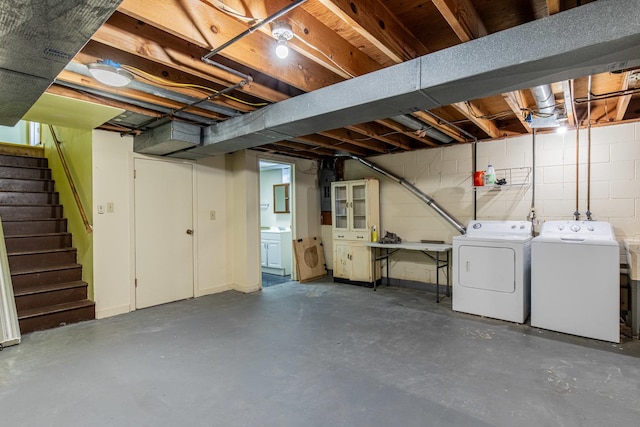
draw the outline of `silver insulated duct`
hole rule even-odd
[[[391,117],[391,119],[413,130],[418,131],[424,131],[426,135],[440,142],[445,144],[453,142],[453,138],[452,138],[438,130],[409,115],[399,115]]]
[[[448,222],[461,234],[466,234],[466,227],[458,220],[441,206],[432,198],[427,195],[404,179],[385,169],[373,163],[354,155],[349,155],[349,157],[355,160],[398,183],[407,189],[432,208],[443,218]]]
[[[529,116],[528,120],[529,124],[532,129],[541,128],[550,128],[559,126],[558,117],[555,105],[555,98],[550,85],[546,84],[547,85],[540,85],[530,88],[530,90],[535,99],[537,111]]]
[[[53,1],[31,0],[3,1],[0,10],[0,86],[0,125],[13,126],[19,121],[50,85],[55,78],[89,40],[102,24],[107,20],[123,0],[59,0]]]
[[[530,89],[534,97],[539,114],[550,115],[555,112],[555,98],[551,86],[547,84],[548,85],[542,85],[536,86]]]

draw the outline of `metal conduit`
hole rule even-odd
[[[134,79],[127,87],[130,89],[135,90],[152,95],[161,97],[185,104],[192,104],[200,99],[186,95],[146,83]],[[198,108],[231,117],[243,115],[240,111],[211,103],[202,105]],[[65,70],[88,77],[93,79],[86,66],[71,61],[65,68]],[[63,84],[57,80],[56,83]]]
[[[250,34],[251,34],[261,27],[284,15],[306,1],[307,0],[298,0],[298,1],[284,8],[261,21],[225,43],[209,52],[201,58],[202,61],[208,64],[233,74],[251,82],[253,77],[235,70],[218,62],[211,60],[210,58],[229,46],[240,40]]]
[[[148,102],[136,100],[132,98],[95,89],[89,88],[72,83],[56,80],[53,82],[58,85],[80,91],[80,92],[92,94],[113,100],[126,103],[166,114],[172,111],[170,108],[156,105]],[[198,115],[185,112],[177,112],[174,116],[203,125],[211,125],[218,122],[215,120]]]
[[[587,210],[586,212],[587,220],[590,221],[592,220],[592,212],[590,211],[591,181],[591,85],[592,79],[590,74],[588,77],[588,88],[587,121],[588,119],[587,128],[587,201],[586,206]]]
[[[349,157],[357,161],[379,173],[395,181],[407,189],[432,208],[442,217],[462,234],[466,234],[466,227],[442,207],[432,198],[427,195],[404,179],[381,167],[354,155],[349,155]]]
[[[532,134],[532,192],[532,196],[530,212],[530,220],[533,224],[536,218],[535,207],[535,199],[536,177],[536,130],[534,127]]]
[[[221,96],[227,93],[242,87],[248,83],[248,80],[242,80],[241,82],[201,99],[199,99],[189,104],[177,109],[172,110],[168,112],[157,118],[150,119],[150,120],[140,125],[141,129],[142,128],[153,122],[161,119],[165,119],[173,117],[187,109],[195,106],[219,96]]]
[[[580,123],[576,118],[576,169],[575,174],[576,182],[576,186],[575,207],[574,218],[577,222],[580,218],[579,205],[579,133]]]
[[[251,27],[246,30],[240,34],[216,48],[212,50],[202,57],[202,61],[209,63],[207,60],[229,46],[240,40],[246,36],[251,34],[263,26],[271,22],[287,13],[300,5],[307,0],[299,0],[284,8]]]

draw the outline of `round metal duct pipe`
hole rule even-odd
[[[555,111],[555,98],[550,85],[541,85],[530,88],[535,100],[539,113],[552,115]]]

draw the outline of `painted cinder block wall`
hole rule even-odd
[[[640,237],[640,122],[620,125],[595,127],[591,128],[591,210],[594,220],[612,222],[619,242],[626,237]],[[441,148],[405,153],[375,156],[367,159],[404,178],[432,197],[465,225],[473,216],[472,159],[472,144],[458,144]],[[536,163],[535,172],[535,204],[537,220],[541,223],[548,220],[572,220],[576,205],[576,131],[564,133],[538,133],[535,138]],[[345,166],[345,179],[359,179],[365,177],[375,177],[380,180],[381,220],[381,233],[388,231],[396,233],[405,241],[440,240],[450,243],[458,232],[430,208],[402,187],[353,160],[347,160]],[[527,220],[532,203],[533,173],[529,177],[529,185],[477,190],[477,218],[495,220]],[[533,135],[477,143],[477,169],[483,170],[491,163],[496,169],[525,168],[533,166]],[[406,280],[435,282],[435,271],[432,264],[425,265],[422,254],[402,253],[391,261],[391,277]],[[587,129],[579,131],[578,189],[579,193],[578,207],[582,219],[586,219],[587,171]]]

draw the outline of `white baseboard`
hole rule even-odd
[[[219,293],[231,290],[233,290],[233,289],[232,285],[228,284],[223,284],[225,285],[219,285],[209,288],[196,290],[195,294],[195,298],[207,295]]]
[[[102,309],[96,309],[96,319],[100,319],[114,316],[127,313],[132,311],[130,305],[126,304],[128,305],[124,305]]]

